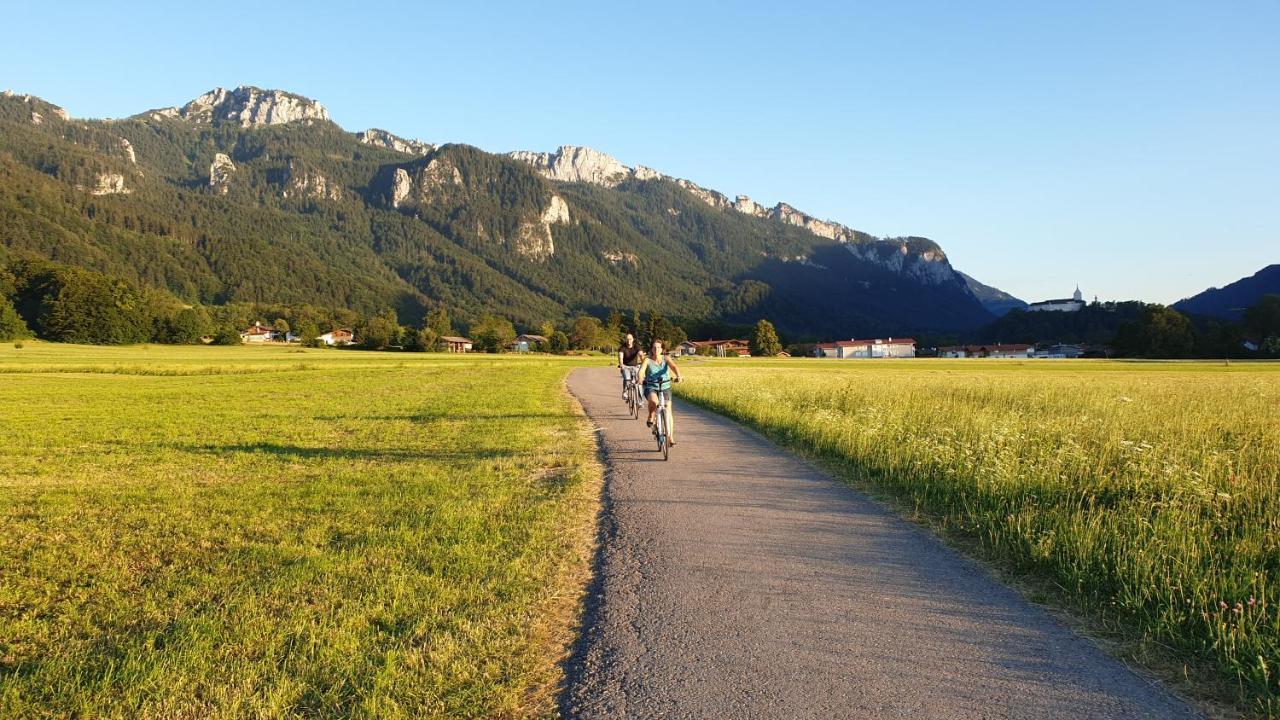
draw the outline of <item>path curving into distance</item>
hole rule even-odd
[[[642,421],[629,418],[615,369],[593,368],[573,371],[567,384],[599,431],[608,466],[601,550],[584,632],[568,668],[569,681],[562,698],[563,714],[572,718],[1036,718],[1145,718],[1164,720],[1201,717],[1182,702],[1114,660],[917,527],[734,422],[677,401],[678,445],[664,463]]]

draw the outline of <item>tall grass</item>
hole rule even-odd
[[[981,552],[1009,569],[1030,574],[1061,587],[1060,599],[1124,637],[1163,648],[1194,665],[1215,668],[1242,704],[1269,718],[1280,710],[1280,365],[1250,365],[939,361],[877,362],[792,361],[788,364],[729,362],[689,365],[682,396],[756,426],[779,440],[835,461],[852,481],[880,489],[931,518],[944,532],[976,540]]]

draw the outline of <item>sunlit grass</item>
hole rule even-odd
[[[882,491],[931,519],[944,533],[973,540],[981,552],[1007,568],[1039,578],[1060,589],[1057,600],[1085,613],[1113,633],[1168,652],[1194,666],[1213,667],[1242,704],[1266,716],[1280,713],[1280,399],[1280,364],[1138,363],[1051,361],[721,361],[687,362],[680,395],[754,425],[779,440],[829,460],[852,482]]]
[[[273,348],[89,348],[28,342],[23,349],[0,345],[0,657],[0,717],[230,718],[235,717],[507,717],[550,714],[563,652],[587,568],[599,479],[591,442],[562,387],[563,374],[581,362],[544,358],[391,354]]]

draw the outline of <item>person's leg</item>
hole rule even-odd
[[[647,426],[651,426],[654,421],[658,405],[658,403],[656,391],[650,390],[646,390],[646,396],[648,408]]]
[[[675,445],[675,430],[672,395],[670,390],[665,391],[666,411],[666,419],[667,433],[670,445]]]

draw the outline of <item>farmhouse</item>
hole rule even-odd
[[[1034,357],[1034,346],[1023,344],[990,344],[984,345],[948,346],[939,348],[937,355],[941,358],[1025,358]]]
[[[272,341],[277,339],[277,334],[275,330],[256,321],[253,325],[240,333],[241,341],[245,343],[263,343]]]
[[[1032,303],[1026,308],[1026,312],[1075,312],[1081,310],[1085,306],[1080,289],[1077,287],[1071,299],[1055,299]]]
[[[354,336],[352,330],[348,329],[334,329],[317,337],[318,341],[329,346],[350,345],[354,343]]]
[[[473,344],[471,340],[465,337],[451,336],[442,336],[439,340],[440,345],[448,352],[457,353],[463,353],[472,351]]]
[[[550,345],[547,338],[543,336],[534,334],[521,334],[508,346],[516,352],[526,352],[535,351],[545,348]]]
[[[727,339],[721,340],[710,339],[699,341],[685,341],[676,348],[676,355],[713,355],[719,357],[750,357],[749,341],[745,339]]]
[[[879,338],[842,340],[815,345],[814,356],[821,358],[852,359],[885,358],[915,358],[915,341],[911,338],[890,338],[885,339]]]

